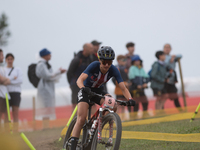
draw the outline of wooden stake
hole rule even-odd
[[[36,127],[35,114],[35,97],[33,97],[33,104],[32,102],[33,106],[33,111],[32,109],[33,115],[33,128],[35,131]]]
[[[181,81],[182,93],[183,98],[184,102],[184,106],[187,107],[186,99],[184,85],[182,72],[180,59],[178,59],[179,69]]]

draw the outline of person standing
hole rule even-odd
[[[0,49],[0,121],[1,119],[3,114],[5,115],[6,113],[6,92],[8,95],[9,100],[10,98],[6,85],[10,84],[10,80],[7,78],[6,77],[6,71],[4,67],[3,61],[4,59],[3,51],[4,50]],[[3,130],[1,125],[2,125],[0,122],[0,133]],[[5,118],[5,116],[3,117]]]
[[[117,58],[117,60],[118,64],[116,66],[118,69],[120,73],[123,80],[124,84],[128,90],[128,87],[129,89],[130,83],[128,77],[128,71],[126,67],[126,60],[127,62],[126,56],[122,55],[118,55]],[[115,85],[115,91],[116,99],[127,101],[127,100],[124,96],[115,78],[112,78],[112,80]],[[119,106],[118,105],[119,109],[117,110],[121,110],[121,114],[122,120],[129,120],[130,118],[129,113],[128,109],[130,109],[131,109],[131,106],[128,106],[128,108]]]
[[[178,54],[180,55],[170,55],[171,49],[172,49],[170,44],[165,44],[164,47],[163,52],[164,52],[166,57],[165,62],[169,68],[170,70],[170,75],[168,72],[169,80],[166,84],[165,82],[165,87],[167,92],[170,99],[174,101],[174,103],[175,107],[176,107],[180,110],[181,110],[181,106],[179,100],[177,92],[178,92],[178,91],[175,84],[178,82],[177,79],[176,70],[175,72],[176,62],[183,57],[181,56],[183,55]]]
[[[135,44],[132,42],[130,42],[126,44],[126,47],[128,51],[129,52],[125,55],[127,59],[127,64],[126,65],[127,69],[129,69],[131,65],[132,59],[133,57],[138,56],[140,56],[135,54],[134,55],[135,48]]]
[[[36,74],[40,80],[38,84],[37,90],[36,109],[36,119],[41,120],[43,120],[43,127],[46,128],[48,127],[49,122],[50,118],[52,120],[56,118],[55,111],[55,82],[60,78],[62,73],[66,72],[66,70],[61,68],[55,72],[53,72],[53,70],[49,62],[51,58],[51,53],[50,51],[46,49],[43,49],[39,52],[41,59],[37,64],[36,67]]]
[[[6,75],[8,79],[9,77],[10,83],[7,87],[8,91],[11,98],[9,101],[9,104],[12,108],[12,112],[14,124],[14,126],[13,130],[16,131],[18,130],[18,116],[19,108],[21,100],[21,85],[23,81],[23,75],[21,69],[18,68],[13,66],[14,59],[14,55],[10,53],[9,52],[6,56],[6,64],[7,62],[6,71]],[[7,120],[7,117],[6,118]]]
[[[165,55],[163,51],[157,51],[155,55],[158,60],[159,61],[154,62],[153,66],[152,64],[152,69],[150,74],[151,78],[151,87],[153,91],[155,98],[156,96],[155,109],[158,110],[162,110],[164,106],[165,100],[166,102],[167,96],[165,86],[165,82],[168,82],[167,73],[167,69],[165,63]]]
[[[74,57],[69,66],[67,74],[67,78],[69,85],[70,83],[70,88],[72,93],[71,98],[72,106],[72,110],[74,109],[77,103],[77,96],[79,89],[76,83],[76,82],[78,78],[81,74],[93,60],[92,60],[91,56],[93,53],[93,45],[90,43],[85,43],[83,46],[83,50],[78,52],[78,54]]]
[[[132,65],[129,69],[128,75],[130,80],[132,84],[130,88],[130,93],[131,93],[133,98],[135,99],[136,103],[134,108],[134,112],[138,112],[139,110],[139,103],[141,103],[143,108],[143,117],[149,116],[147,111],[148,107],[148,100],[145,93],[145,89],[148,88],[147,84],[149,81],[149,76],[144,70],[142,66],[142,61],[139,56],[137,56],[132,58]],[[129,111],[131,111],[130,109]]]

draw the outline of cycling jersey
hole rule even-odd
[[[85,69],[83,73],[87,74],[88,76],[88,77],[84,82],[84,86],[94,88],[99,88],[110,79],[110,78],[115,77],[115,79],[116,79],[118,83],[123,82],[122,78],[118,69],[113,65],[111,65],[111,66],[107,72],[108,73],[103,74],[102,72],[101,74],[100,67],[100,63],[99,61],[95,61],[93,62]]]

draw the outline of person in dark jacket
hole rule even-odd
[[[155,109],[160,110],[164,107],[164,104],[167,98],[166,90],[165,87],[165,83],[168,82],[169,79],[167,77],[167,67],[164,62],[166,57],[163,51],[157,51],[155,56],[159,60],[153,63],[155,64],[152,65],[151,78],[151,87],[153,91],[155,98],[156,96]]]
[[[73,109],[74,109],[77,103],[77,96],[79,89],[76,83],[76,81],[80,75],[87,67],[93,60],[92,60],[91,56],[93,53],[93,45],[90,43],[85,43],[83,46],[83,50],[78,52],[77,54],[71,62],[68,69],[67,76],[68,83],[70,84],[71,92],[72,90],[72,95],[71,100]]]

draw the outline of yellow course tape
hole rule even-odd
[[[165,133],[149,132],[144,132],[128,131],[122,131],[122,139],[141,139],[152,140],[169,141],[187,142],[200,142],[200,133],[186,134],[179,134]]]
[[[181,120],[190,119],[193,113],[191,112],[187,113],[182,113],[173,115],[165,116],[167,117],[155,118],[149,119],[136,121],[124,122],[122,124],[123,127],[137,125],[151,124],[155,123],[166,122],[176,121]],[[199,115],[197,116],[196,117],[196,118],[200,118],[200,115]]]

